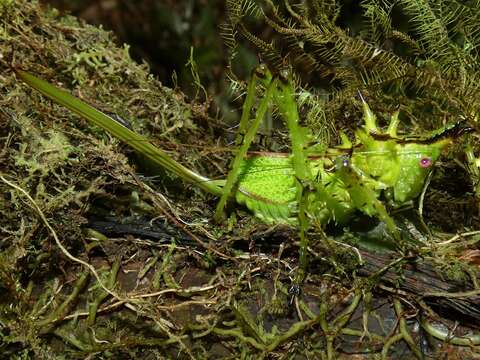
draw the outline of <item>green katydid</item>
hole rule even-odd
[[[353,144],[343,133],[341,145],[328,149],[320,155],[307,148],[308,131],[299,125],[299,117],[292,83],[287,72],[273,76],[266,67],[259,67],[249,84],[236,142],[239,147],[226,180],[221,187],[218,181],[211,181],[178,163],[152,144],[147,139],[124,126],[117,121],[68,93],[25,71],[16,68],[17,75],[29,85],[51,99],[106,130],[155,162],[184,179],[199,186],[204,190],[220,197],[215,216],[216,220],[222,218],[226,202],[233,199],[250,209],[256,216],[268,223],[300,224],[301,237],[310,224],[345,223],[356,210],[384,221],[391,232],[398,238],[397,229],[380,198],[382,194],[395,207],[415,198],[420,194],[426,177],[443,149],[466,130],[458,124],[432,132],[426,136],[397,136],[398,112],[393,115],[387,131],[383,132],[377,128],[376,119],[366,102],[362,98],[365,125],[356,131]],[[291,136],[292,155],[267,153],[247,156],[247,151],[271,101],[275,103],[286,122]],[[261,82],[265,89],[263,97],[258,104],[255,117],[250,121],[251,112],[254,106],[257,81]]]

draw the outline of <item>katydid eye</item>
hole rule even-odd
[[[420,159],[419,163],[422,168],[427,168],[431,166],[432,164],[432,160],[428,157],[424,157]]]

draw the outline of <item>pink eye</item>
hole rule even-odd
[[[431,166],[432,164],[432,160],[430,158],[426,157],[420,159],[419,163],[422,168],[427,168]]]

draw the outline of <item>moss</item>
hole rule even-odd
[[[360,299],[360,282],[351,283],[359,260],[348,248],[331,246],[326,250],[324,236],[311,235],[311,250],[319,264],[307,277],[305,284],[291,283],[298,264],[296,234],[292,229],[259,227],[255,220],[245,217],[229,225],[234,230],[204,221],[211,218],[212,208],[204,196],[181,184],[176,188],[146,181],[138,172],[127,150],[114,139],[29,89],[15,78],[10,66],[19,66],[67,90],[104,111],[118,114],[132,123],[133,127],[190,168],[213,177],[225,168],[226,158],[214,154],[216,141],[203,104],[189,103],[181,93],[164,87],[150,74],[146,65],[132,62],[127,45],[118,45],[109,32],[83,23],[71,16],[60,16],[56,10],[40,7],[37,1],[0,1],[0,257],[0,355],[36,358],[83,358],[91,356],[117,358],[217,358],[216,349],[223,348],[234,357],[240,353],[249,358],[294,356],[311,353],[313,358],[323,356],[327,334],[332,349],[342,342],[340,334]],[[101,242],[94,231],[81,228],[99,218],[116,218],[118,227],[138,220],[139,230],[119,238],[102,235]],[[106,292],[78,259],[92,265],[111,293]],[[464,281],[460,266],[444,272],[452,279]],[[345,312],[353,288],[357,293],[349,311]],[[156,243],[147,237],[152,233],[161,235]],[[369,291],[375,285],[370,283],[362,288]],[[77,258],[66,257],[65,250]]]
[[[18,153],[13,156],[16,166],[24,167],[30,178],[39,172],[38,177],[43,178],[49,175],[56,175],[55,170],[66,166],[70,156],[74,150],[74,148],[63,133],[50,129],[43,134],[40,130],[34,126],[28,117],[17,118],[17,120],[22,132],[23,142],[19,145]]]
[[[447,264],[442,264],[443,266],[438,270],[442,272],[441,273],[442,277],[452,282],[460,284],[468,284],[470,277],[468,273],[468,264],[456,261],[452,263]]]
[[[83,245],[89,241],[79,227],[86,223],[89,210],[98,206],[98,199],[103,197],[108,212],[129,211],[130,193],[145,193],[132,175],[135,171],[118,143],[97,129],[89,127],[81,120],[32,91],[16,79],[11,67],[18,66],[59,85],[106,112],[118,113],[129,120],[134,128],[150,136],[154,142],[161,142],[163,147],[177,148],[175,156],[183,158],[183,162],[193,167],[201,156],[196,149],[178,148],[178,143],[202,138],[208,140],[196,124],[195,117],[207,118],[202,107],[189,104],[182,94],[165,87],[149,74],[147,65],[132,62],[127,45],[118,46],[111,33],[83,23],[71,16],[62,16],[54,9],[42,8],[37,1],[4,1],[0,2],[0,135],[2,146],[0,150],[0,173],[6,181],[0,181],[0,288],[3,294],[0,306],[0,353],[8,355],[7,349],[13,348],[15,353],[33,353],[37,359],[56,352],[63,354],[67,345],[78,350],[79,344],[66,338],[62,329],[51,323],[40,326],[37,320],[43,317],[45,310],[55,315],[69,295],[67,284],[75,279],[78,269],[75,264],[65,260],[58,247],[54,246],[51,233],[40,219],[37,211],[18,189],[23,189],[43,212],[52,229],[58,234],[59,241],[74,255],[86,257]],[[53,342],[40,340],[37,333],[39,327],[65,341],[61,347]],[[80,341],[86,349],[96,349],[95,343],[89,334]],[[58,313],[63,317],[77,301],[85,301],[84,289],[64,311]],[[76,328],[74,323],[66,322],[65,329]]]

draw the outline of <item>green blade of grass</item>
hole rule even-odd
[[[90,122],[102,128],[130,146],[138,152],[146,156],[151,160],[185,180],[198,186],[202,189],[208,192],[219,196],[223,193],[221,188],[215,184],[209,179],[198,174],[182,165],[168,156],[167,154],[153,145],[143,136],[134,132],[122,125],[111,117],[105,114],[68,93],[45,81],[21,69],[15,69],[16,74],[27,84],[55,102],[67,108],[76,114],[86,119]]]

